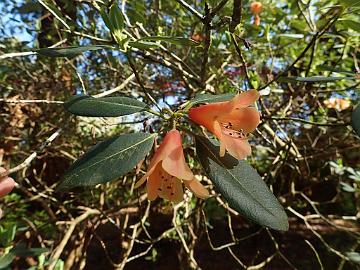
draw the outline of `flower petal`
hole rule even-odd
[[[220,154],[219,152],[220,157],[223,157],[225,155],[225,151],[226,149],[225,144],[222,140],[223,135],[222,134],[222,129],[220,125],[216,120],[214,123],[214,134],[216,135],[220,142]]]
[[[174,202],[177,203],[183,200],[183,188],[181,180],[177,179],[178,178],[173,177],[170,182],[166,182],[168,183],[165,185],[164,186],[160,194],[158,195],[163,198]],[[167,185],[171,185],[169,189]]]
[[[15,181],[11,178],[9,177],[5,177],[1,179],[0,180],[0,197],[2,197],[6,195],[11,192],[15,185]]]
[[[249,106],[255,103],[256,99],[257,101],[260,95],[259,92],[255,89],[253,89],[239,94],[238,94],[230,101],[234,109],[235,108],[244,108]]]
[[[147,182],[147,195],[149,200],[155,200],[157,197],[161,188],[161,177],[160,173],[162,169],[161,166],[161,164],[159,163],[150,175]]]
[[[225,123],[231,123],[232,127],[230,128],[234,130],[238,130],[238,131],[242,129],[244,133],[248,133],[254,131],[258,125],[260,121],[260,115],[258,111],[254,108],[249,107],[245,108],[242,108],[236,109],[231,112],[227,115],[223,117],[218,119],[220,122]]]
[[[178,148],[180,147],[182,151],[182,143],[180,134],[178,130],[173,129],[166,134],[162,142],[159,147],[156,151],[153,157],[150,162],[147,173],[135,184],[135,188],[137,188],[143,184],[146,180],[152,173],[157,165],[173,152],[179,152]]]
[[[217,102],[200,106],[195,108],[191,108],[189,111],[189,115],[190,119],[196,123],[201,125],[208,129],[210,132],[214,133],[214,121],[220,118],[222,119],[226,118],[229,114],[231,112],[238,109],[247,107],[255,102],[260,96],[257,90],[253,89],[236,95],[232,100],[224,102]]]
[[[210,195],[208,191],[200,182],[195,176],[192,181],[185,181],[184,183],[187,188],[198,197],[204,199],[209,197]]]
[[[196,123],[203,126],[211,132],[214,132],[213,125],[214,122],[218,116],[218,115],[222,114],[224,110],[224,106],[225,102],[221,102],[219,103],[214,103],[200,106],[195,108],[191,108],[189,111],[189,118]]]
[[[167,156],[175,149],[182,145],[181,137],[179,131],[175,129],[173,129],[166,134],[162,142],[156,151],[150,163],[149,168],[150,169],[155,166]]]
[[[231,155],[239,160],[243,159],[251,154],[251,149],[250,145],[246,139],[235,138],[225,134],[222,134],[221,141],[225,146],[225,147]]]
[[[193,176],[193,174],[187,164],[184,156],[182,146],[180,145],[181,146],[177,148],[172,151],[162,162],[162,166],[165,171],[171,175],[183,180],[192,180]]]

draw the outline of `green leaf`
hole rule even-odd
[[[74,96],[64,103],[64,106],[67,111],[73,114],[81,116],[100,117],[114,117],[132,114],[138,112],[143,111],[147,106],[146,104],[138,100],[126,97],[108,97],[96,98],[89,96]]]
[[[322,82],[330,82],[342,80],[355,80],[355,78],[354,76],[350,77],[332,77],[318,76],[314,76],[312,77],[282,77],[278,80],[281,82]]]
[[[246,217],[262,225],[278,230],[288,230],[288,222],[286,213],[273,194],[259,175],[249,164],[242,160],[238,161],[227,153],[224,157],[219,157],[219,147],[217,143],[210,141],[204,137],[196,136],[196,147],[197,155],[203,168],[217,189],[227,201],[231,207]]]
[[[159,47],[159,45],[158,43],[143,41],[137,41],[133,42],[131,41],[127,44],[131,47],[137,48],[143,50],[145,50]]]
[[[342,69],[329,66],[324,65],[320,65],[315,68],[319,71],[328,71],[338,73],[346,74],[352,76],[354,76],[354,72],[353,72],[350,70],[346,70]]]
[[[360,6],[360,0],[339,0],[340,3],[345,7],[353,7]]]
[[[87,46],[74,46],[62,48],[42,48],[34,51],[40,54],[45,56],[56,57],[73,57],[81,54],[86,51],[98,50],[103,49],[115,49],[114,47],[107,45],[91,45]]]
[[[17,256],[22,257],[32,257],[41,255],[41,254],[49,251],[49,249],[45,248],[27,248],[25,244],[18,244],[17,246],[11,249],[11,252]]]
[[[89,186],[108,182],[116,179],[122,176],[132,170],[140,160],[144,159],[148,152],[151,150],[156,134],[138,133],[133,133],[113,137],[98,144],[80,158],[74,163],[63,177],[63,180],[57,189],[65,189],[82,186]]]
[[[11,245],[11,244],[15,238],[16,233],[17,229],[17,225],[15,224],[9,223],[11,224],[6,224],[6,226],[2,227],[0,227],[0,242],[3,247],[7,247]]]
[[[355,20],[350,20],[344,19],[346,20],[339,20],[338,23],[357,32],[360,32],[360,22],[354,21]]]
[[[144,37],[137,40],[138,41],[142,40],[157,41],[162,41],[176,45],[187,46],[198,46],[199,44],[199,43],[191,39],[180,37],[161,36],[150,36],[148,37]]]
[[[347,192],[352,193],[356,191],[352,186],[344,182],[340,182],[340,186],[343,191]]]
[[[116,2],[111,6],[109,13],[109,20],[111,24],[112,28],[113,29],[111,29],[114,33],[119,32],[121,33],[124,28],[124,18],[122,13]]]
[[[351,261],[355,263],[360,264],[360,253],[356,252],[347,252],[346,255]]]
[[[106,7],[102,7],[100,10],[100,14],[105,24],[108,28],[111,32],[112,30],[112,26],[110,20],[108,13],[107,15]]]
[[[359,137],[360,135],[360,105],[359,103],[352,113],[351,122],[353,128]]]
[[[11,264],[15,256],[12,252],[8,253],[0,257],[0,269],[4,269],[5,268]]]
[[[228,93],[226,94],[215,95],[209,94],[200,94],[196,95],[194,99],[191,100],[191,103],[194,105],[202,103],[210,103],[226,101],[230,100],[236,95],[232,93]]]

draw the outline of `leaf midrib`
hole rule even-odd
[[[102,100],[98,100],[95,98],[93,99],[87,100],[83,100],[84,104],[86,102],[97,102],[107,104],[111,104],[117,106],[130,107],[144,109],[146,107],[146,104],[144,104],[145,106],[143,107],[127,104],[121,103],[115,103],[107,101]]]
[[[247,194],[249,194],[251,198],[252,198],[264,209],[274,217],[276,217],[275,215],[266,208],[259,202],[257,198],[256,198],[242,185],[240,181],[237,181],[243,189],[244,190],[245,190]],[[237,179],[234,174],[230,173],[232,172],[228,170],[223,162],[208,148],[206,144],[203,143],[203,144],[208,151],[208,152],[212,154],[212,155],[219,163],[223,164],[226,171],[236,180],[238,180]]]
[[[118,155],[131,148],[135,148],[138,145],[155,136],[156,135],[152,134],[151,135],[143,140],[124,149],[103,159],[92,164],[91,165],[79,170],[78,173],[74,174],[72,177],[68,178],[69,180],[69,181],[74,177],[81,174],[81,172],[92,167],[109,159],[113,157],[114,156]]]

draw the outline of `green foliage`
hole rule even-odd
[[[35,152],[37,157],[14,175],[19,186],[4,199],[0,239],[4,246],[0,260],[7,269],[13,266],[20,269],[28,262],[18,257],[23,253],[35,257],[31,269],[46,269],[54,262],[50,255],[65,237],[71,225],[89,208],[99,211],[101,215],[86,217],[75,225],[75,229],[61,253],[61,259],[56,260],[55,269],[90,267],[95,263],[101,268],[120,263],[146,268],[169,268],[164,258],[178,258],[182,268],[225,269],[249,268],[316,269],[321,265],[326,269],[356,269],[358,260],[357,216],[360,190],[358,105],[359,92],[358,77],[359,11],[360,1],[344,0],[314,1],[262,1],[261,25],[255,26],[250,7],[251,1],[145,1],[72,1],[68,0],[46,1],[5,0],[5,4],[0,6],[0,90],[0,148],[4,148],[3,167],[13,168]],[[193,135],[207,132],[187,119],[187,112],[190,107],[206,103],[228,101],[237,93],[256,87],[262,95],[256,106],[261,113],[261,123],[249,138],[253,154],[245,161],[236,161],[227,155],[223,158],[218,157],[218,146],[198,137],[197,155],[192,142]],[[153,144],[156,132],[163,134],[174,126],[181,130],[185,156],[193,172],[212,193],[208,200],[195,199],[186,191],[184,201],[177,205],[161,200],[146,202],[146,189],[133,189],[134,182],[142,176],[148,168],[151,157],[145,159]],[[289,232],[275,232],[261,229],[239,216],[236,212],[264,226],[283,230],[287,228],[286,215],[266,184],[287,208],[287,213],[291,219]],[[14,254],[14,241],[36,249]],[[98,94],[106,94],[104,89],[116,89],[117,97],[92,98]],[[99,185],[94,188],[81,188],[63,192],[53,192],[62,180],[60,188],[66,188]],[[47,139],[60,127],[62,133],[50,144]],[[84,149],[101,141],[98,145],[83,156]],[[39,242],[51,251],[37,250]],[[222,196],[235,211],[222,204]],[[115,117],[125,115],[123,125]],[[93,117],[72,117],[66,110],[74,114]],[[149,134],[135,133],[145,129]],[[304,239],[314,247],[304,245]],[[65,101],[65,108],[57,105]],[[156,145],[163,141],[160,135]],[[329,104],[331,98],[338,103]],[[342,100],[349,105],[340,106]]]
[[[69,112],[73,114],[81,116],[100,117],[113,117],[127,115],[143,111],[148,106],[142,102],[132,98],[124,97],[114,97],[94,98],[90,96],[75,96],[70,99],[66,102],[64,104],[65,109]]]
[[[219,146],[210,141],[204,137],[196,136],[196,148],[199,161],[217,189],[227,201],[231,207],[248,218],[264,226],[279,230],[288,230],[288,225],[287,216],[279,203],[258,174],[249,164],[242,160],[238,161],[228,154],[223,157],[219,157]]]
[[[35,51],[39,54],[46,56],[53,57],[74,57],[83,53],[83,52],[96,50],[107,49],[114,49],[114,47],[107,45],[90,45],[88,46],[74,46],[63,48],[44,48],[36,50]]]
[[[313,77],[285,77],[280,79],[281,82],[304,82],[321,83],[337,81],[342,80],[354,80],[356,79],[355,76],[351,77],[329,77],[315,76]]]
[[[352,126],[355,131],[359,137],[360,135],[360,105],[357,105],[357,106],[352,113]]]
[[[206,103],[211,103],[218,102],[227,101],[231,99],[235,96],[235,94],[229,93],[225,94],[216,95],[206,94],[199,94],[195,96],[195,98],[190,101],[191,105],[193,106],[197,104]]]
[[[105,183],[116,179],[132,170],[138,162],[146,156],[152,147],[156,134],[136,133],[112,137],[98,144],[75,162],[63,177],[63,180],[58,189],[62,190],[74,187],[96,185],[96,184]]]

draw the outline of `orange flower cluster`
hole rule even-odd
[[[250,6],[250,8],[251,12],[255,15],[254,24],[257,26],[259,26],[261,21],[260,18],[259,14],[262,12],[262,3],[257,1],[256,2],[252,2]]]
[[[220,140],[220,155],[224,156],[226,150],[233,156],[238,159],[242,159],[251,154],[251,148],[248,142],[248,134],[256,129],[260,121],[260,113],[254,108],[250,107],[259,97],[259,93],[255,90],[252,90],[236,95],[232,100],[224,102],[218,102],[204,105],[190,109],[189,114],[190,119],[196,123],[202,125],[215,135]],[[148,170],[144,176],[136,183],[135,187],[138,187],[147,181],[147,192],[149,200],[154,200],[159,197],[175,202],[180,202],[183,198],[183,184],[199,198],[207,198],[209,194],[208,190],[198,181],[186,163],[183,151],[181,136],[178,130],[174,129],[166,134],[161,144],[154,155],[150,163]]]
[[[338,111],[342,111],[345,110],[351,106],[351,102],[348,100],[340,98],[335,98],[333,97],[326,100],[324,100],[324,105],[328,108],[332,108]]]

